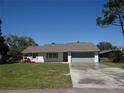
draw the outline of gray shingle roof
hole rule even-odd
[[[22,51],[22,53],[33,53],[48,52],[61,52],[76,51],[87,52],[87,51],[91,52],[89,51],[99,51],[99,50],[95,45],[91,43],[85,43],[87,42],[83,43],[74,43],[60,44],[48,44],[41,46],[31,46]]]

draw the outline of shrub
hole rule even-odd
[[[115,62],[124,62],[124,56],[122,52],[118,50],[119,51],[114,51],[112,54],[112,61]]]
[[[31,60],[28,58],[24,60],[23,63],[31,63]]]

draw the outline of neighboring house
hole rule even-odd
[[[106,61],[107,62],[108,60],[109,62],[112,57],[112,55],[114,51],[111,49],[107,50],[103,50],[99,52],[99,59],[100,57],[99,61],[101,62]]]
[[[39,62],[69,62],[67,63],[74,62],[87,62],[98,63],[99,61],[99,55],[98,57],[99,50],[94,44],[90,43],[85,43],[87,42],[82,43],[76,42],[78,43],[74,43],[60,44],[48,44],[41,46],[31,46],[25,49],[22,53],[24,54],[23,59],[28,58],[32,61]]]
[[[104,50],[99,52],[100,59],[101,58],[106,58],[107,57],[108,58],[112,55],[113,51],[112,49],[108,50]]]

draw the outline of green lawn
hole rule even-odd
[[[0,89],[18,89],[35,88],[68,88],[72,87],[71,79],[69,75],[64,75],[69,73],[69,68],[68,64],[59,64],[55,63],[51,64],[50,63],[38,64],[30,64],[20,63],[16,63],[14,64],[6,64],[0,65]]]
[[[114,63],[110,61],[104,61],[100,63],[102,64],[109,65],[109,66],[122,68],[124,69],[124,63]]]

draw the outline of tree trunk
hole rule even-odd
[[[0,53],[0,64],[2,61],[2,55]]]
[[[118,13],[119,19],[121,26],[123,36],[124,38],[124,24],[121,18],[121,15],[119,14]]]

